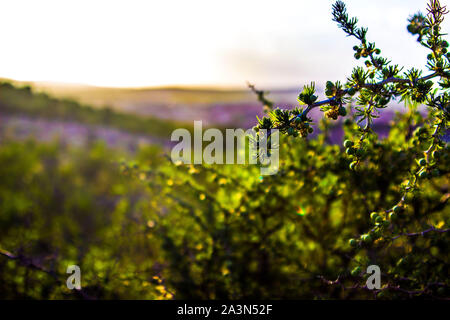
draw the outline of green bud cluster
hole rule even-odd
[[[298,100],[300,103],[304,103],[308,105],[312,105],[318,98],[315,94],[315,83],[313,82],[309,85],[304,86],[303,91],[299,94],[298,99]]]
[[[350,140],[346,140],[342,143],[345,148],[345,150],[346,154],[354,158],[354,161],[351,162],[349,166],[351,170],[355,170],[361,158],[364,157],[365,153],[364,149],[360,147],[355,147],[354,142]]]
[[[325,106],[327,107],[322,107],[322,110],[325,111],[325,116],[328,118],[335,120],[337,120],[339,116],[346,116],[347,114],[345,107],[341,106]]]
[[[377,48],[374,47],[374,44],[369,44],[369,46],[365,46],[367,45],[363,43],[361,46],[354,46],[353,49],[355,52],[354,57],[357,59],[370,57],[368,56],[375,54],[379,55],[381,52],[381,50]]]

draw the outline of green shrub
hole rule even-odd
[[[0,299],[104,298],[140,298],[155,299],[161,296],[153,278],[158,272],[153,269],[155,257],[159,255],[157,245],[149,240],[146,233],[148,229],[146,216],[148,202],[153,200],[141,183],[124,174],[119,174],[121,154],[97,142],[83,148],[76,148],[58,143],[50,143],[2,141],[0,150]],[[82,280],[82,295],[72,292],[66,288],[66,270],[69,265],[80,265]],[[141,156],[156,163],[155,149],[142,150]]]
[[[448,45],[439,29],[446,10],[433,0],[429,4],[427,17],[417,14],[410,19],[409,31],[419,35],[419,43],[430,50],[427,63],[429,73],[423,75],[415,68],[401,74],[401,68],[381,56],[381,50],[366,39],[367,29],[357,27],[357,19],[348,17],[345,5],[339,1],[333,5],[333,18],[347,35],[355,37],[360,43],[354,47],[356,60],[364,57],[366,68],[356,67],[345,84],[329,81],[326,85],[327,100],[319,101],[313,84],[304,87],[298,98],[301,106],[292,110],[273,109],[273,104],[251,85],[269,116],[259,121],[254,130],[261,135],[260,129],[277,129],[286,135],[280,142],[280,170],[277,175],[260,177],[258,168],[247,166],[170,166],[154,172],[149,185],[160,200],[153,213],[156,224],[154,232],[161,240],[166,267],[162,272],[176,298],[362,298],[449,297],[449,237],[450,211],[448,206],[449,190],[449,147],[442,139],[449,122],[450,54],[445,53]],[[397,98],[405,101],[406,111],[396,116],[388,137],[380,140],[372,129],[372,124],[389,102]],[[330,121],[346,116],[344,148],[326,143]],[[382,273],[382,288],[371,291],[366,286],[366,267],[373,264],[378,265]],[[320,122],[321,133],[313,139],[302,139],[311,133],[313,125],[307,113],[320,106],[326,117]],[[424,118],[417,110],[420,103],[428,106],[428,115]],[[350,116],[343,107],[349,103]]]

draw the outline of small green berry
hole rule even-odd
[[[367,244],[370,244],[372,241],[372,236],[371,238],[370,234],[366,234],[362,236],[362,241]]]
[[[349,241],[349,245],[352,247],[356,247],[357,245],[357,241],[354,239],[350,239]]]
[[[372,212],[370,215],[371,220],[374,221],[376,221],[374,220],[378,217],[378,213],[376,212]]]
[[[350,147],[351,148],[347,148],[345,152],[347,153],[345,154],[351,155],[355,154],[355,150],[356,151],[354,148]]]
[[[346,116],[347,114],[347,112],[345,108],[341,106],[339,109],[339,115],[342,116]]]
[[[353,87],[352,87],[348,89],[347,93],[351,96],[352,96],[356,93],[356,89]]]
[[[343,144],[345,148],[348,148],[353,146],[355,144],[350,140],[345,140]]]
[[[397,214],[401,212],[402,210],[403,209],[399,206],[397,205],[393,207],[393,212]]]
[[[326,88],[328,89],[332,89],[334,87],[334,83],[330,81],[327,81],[326,84]]]
[[[424,179],[425,179],[429,176],[428,175],[426,171],[421,171],[419,174],[419,178]]]
[[[350,170],[356,170],[357,166],[357,162],[356,161],[352,161],[354,162],[351,162],[349,166]]]
[[[418,131],[418,133],[419,135],[424,134],[428,131],[424,128],[422,127],[420,127]]]
[[[419,163],[420,166],[424,166],[428,163],[427,162],[425,158],[421,158],[418,163]]]
[[[259,127],[258,126],[254,126],[253,129],[255,132],[259,132]]]

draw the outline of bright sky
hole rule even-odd
[[[53,0],[0,0],[0,76],[20,80],[64,82],[108,86],[198,85],[220,85],[243,86],[247,80],[262,86],[296,86],[310,81],[343,80],[351,71],[354,61],[352,48],[356,40],[346,37],[331,19],[331,4],[335,1],[321,0],[254,0],[153,0],[149,1],[115,0]],[[427,0],[346,0],[351,15],[359,17],[360,24],[369,27],[368,37],[394,62],[407,66],[424,66],[427,51],[419,47],[414,38],[406,32],[407,17],[418,10],[425,11]],[[449,29],[446,22],[444,31]],[[447,0],[440,1],[447,5]]]

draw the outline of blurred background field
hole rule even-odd
[[[357,208],[368,199],[353,198],[350,191],[344,199],[342,192],[332,188],[340,178],[350,188],[374,189],[375,203],[387,203],[397,191],[389,189],[383,197],[376,190],[387,183],[385,175],[371,171],[358,183],[350,176],[339,177],[347,161],[334,143],[340,144],[344,133],[343,122],[319,127],[327,133],[309,142],[284,142],[283,170],[292,170],[267,182],[267,191],[257,168],[226,166],[176,168],[164,156],[171,148],[170,135],[175,128],[184,127],[192,131],[192,119],[199,119],[213,109],[219,99],[226,106],[232,102],[235,107],[225,107],[219,111],[234,114],[241,120],[233,123],[231,116],[211,117],[217,110],[209,114],[206,122],[222,128],[235,128],[246,122],[255,123],[255,114],[261,114],[261,106],[251,100],[250,93],[242,91],[203,91],[188,89],[160,89],[144,90],[145,96],[155,94],[162,110],[171,100],[179,110],[192,108],[194,116],[191,120],[186,114],[175,119],[161,118],[151,112],[134,112],[120,106],[108,107],[104,105],[113,94],[109,91],[99,105],[76,102],[77,96],[66,92],[55,93],[46,88],[13,82],[1,82],[0,90],[0,254],[10,259],[0,259],[0,297],[7,298],[59,299],[64,298],[102,299],[241,298],[297,298],[330,297],[318,279],[310,274],[321,272],[331,277],[342,270],[342,253],[335,248],[336,238],[348,236],[358,224],[348,224],[348,215],[359,217],[355,223],[367,223]],[[83,292],[75,295],[65,288],[65,266],[79,264],[83,271]],[[393,112],[384,114],[375,127],[380,137],[388,137]],[[134,101],[141,99],[142,91],[112,89]],[[400,176],[406,167],[401,157],[397,170],[393,166],[391,175]],[[305,184],[316,190],[316,196],[302,192]],[[328,232],[326,239],[320,241],[315,233]],[[394,150],[397,142],[395,130],[391,135]],[[272,198],[263,196],[273,187]],[[317,165],[313,154],[322,155]],[[276,97],[287,97],[289,92],[284,92]],[[153,103],[142,103],[142,109]],[[349,297],[337,294],[334,298]],[[379,161],[390,161],[388,156]]]
[[[12,125],[20,133],[20,127],[28,127],[22,131],[22,137],[35,128],[35,133],[42,124],[35,123],[30,119],[55,120],[48,125],[48,130],[40,130],[41,135],[48,137],[54,132],[60,130],[65,137],[71,131],[77,132],[77,125],[96,125],[97,129],[115,128],[124,134],[128,132],[138,134],[135,142],[141,139],[168,146],[171,132],[180,126],[192,130],[194,120],[201,120],[205,127],[250,129],[255,123],[256,116],[262,117],[264,114],[260,104],[255,98],[254,94],[246,87],[238,90],[223,88],[194,88],[190,87],[164,88],[108,88],[84,86],[4,81],[0,89],[3,99],[0,105],[0,111],[4,114],[2,123]],[[269,97],[278,107],[291,109],[296,106],[297,89],[268,90]],[[382,118],[375,124],[379,132],[385,133],[394,112],[405,108],[400,104],[393,101],[391,109],[382,114]],[[311,114],[314,120],[321,119],[321,110],[314,110]],[[65,129],[59,128],[56,120],[65,122]]]

